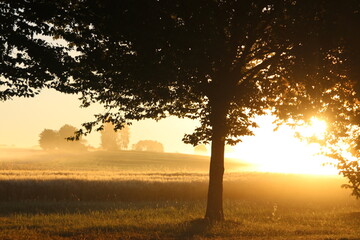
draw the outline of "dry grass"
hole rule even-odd
[[[156,201],[179,200],[205,200],[207,189],[207,175],[202,173],[118,173],[99,171],[72,173],[58,171],[51,172],[16,170],[16,174],[9,170],[9,175],[0,179],[0,201],[46,200],[57,201],[73,200],[80,201]],[[284,202],[317,202],[325,204],[356,201],[349,197],[349,192],[339,186],[345,181],[339,177],[311,176],[262,173],[230,173],[225,175],[224,188],[224,198],[238,200]]]
[[[208,157],[174,154],[153,154],[136,152],[90,153],[81,154],[65,153],[49,154],[34,150],[26,156],[25,151],[18,155],[17,152],[0,155],[0,239],[17,240],[32,240],[53,239],[57,240],[112,239],[248,239],[268,239],[351,240],[360,239],[360,203],[349,196],[349,192],[339,187],[345,180],[336,176],[316,176],[228,171],[225,175],[224,190],[226,222],[210,227],[201,219],[204,213],[207,188],[207,179]],[[230,163],[234,168],[247,167],[240,163]]]
[[[110,239],[257,239],[335,239],[358,239],[360,232],[359,208],[355,206],[347,206],[334,208],[308,204],[291,206],[285,205],[277,205],[278,209],[274,215],[274,205],[270,203],[264,203],[244,201],[225,201],[226,222],[210,227],[202,220],[204,205],[204,201],[172,201],[170,202],[138,202],[134,203],[94,202],[36,202],[2,203],[0,222],[0,239],[97,239],[101,240]]]

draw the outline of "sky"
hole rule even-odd
[[[34,148],[38,148],[39,134],[45,129],[57,130],[66,123],[79,128],[83,122],[92,121],[94,114],[104,112],[99,104],[88,108],[80,108],[80,102],[76,95],[68,95],[51,90],[43,90],[39,95],[33,98],[18,98],[0,103],[0,147]],[[273,132],[275,116],[261,116],[256,119],[260,127],[254,130],[255,136],[243,137],[243,142],[235,146],[225,156],[259,165],[259,170],[273,172],[314,173],[334,173],[334,169],[325,169],[320,165],[327,160],[317,154],[319,150],[318,146],[309,144],[294,137],[294,132],[290,127],[284,126],[280,127],[278,131]],[[193,146],[183,143],[182,139],[185,133],[192,133],[198,123],[193,120],[170,117],[159,121],[147,120],[134,122],[130,127],[130,146],[141,140],[154,140],[162,143],[166,152],[194,154]],[[85,138],[90,145],[96,148],[100,146],[100,133],[94,132]],[[319,126],[314,126],[302,131],[312,134],[319,130]]]

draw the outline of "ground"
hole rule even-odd
[[[360,203],[346,190],[339,187],[347,181],[337,176],[315,176],[250,172],[240,170],[249,167],[239,162],[228,160],[224,184],[224,209],[226,221],[212,226],[202,219],[205,211],[206,201],[208,157],[188,155],[135,152],[48,153],[40,151],[16,150],[0,150],[0,239],[23,240],[57,239],[61,240],[108,239],[268,239],[292,239],[351,240],[360,239]]]

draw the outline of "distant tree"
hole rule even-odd
[[[101,146],[104,150],[108,150],[112,151],[121,149],[120,148],[119,141],[119,134],[116,132],[115,132],[113,124],[109,122],[107,122],[106,124],[105,122],[103,129],[100,133],[101,133]]]
[[[130,131],[128,126],[126,124],[123,128],[115,130],[115,125],[110,122],[105,122],[103,128],[100,133],[101,133],[101,147],[105,150],[124,150],[128,149],[128,147],[130,139]]]
[[[78,130],[78,129],[73,126],[69,125],[70,124],[65,124],[60,128],[58,132],[59,136],[58,147],[62,150],[66,150],[71,151],[71,150],[75,151],[84,150],[86,149],[84,142],[86,142],[80,136],[78,141],[72,141],[68,139],[72,137],[73,137]]]
[[[206,154],[208,151],[205,145],[203,144],[201,144],[194,147],[194,152],[197,154]]]
[[[164,152],[164,148],[162,143],[156,141],[150,140],[142,140],[137,143],[133,145],[133,150],[140,151],[161,152]]]
[[[44,129],[40,134],[39,144],[42,149],[47,150],[54,150],[58,148],[59,135],[57,131],[49,129]]]
[[[50,129],[46,129],[41,132],[39,141],[40,147],[44,149],[45,150],[58,150],[75,151],[79,151],[86,150],[86,147],[84,143],[85,141],[80,137],[79,141],[70,141],[66,138],[71,138],[75,133],[78,129],[70,125],[66,124],[60,128],[59,131],[54,130]]]
[[[130,129],[128,125],[125,125],[122,129],[118,131],[119,133],[119,145],[121,150],[124,150],[128,149],[130,140]]]

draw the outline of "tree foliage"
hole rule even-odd
[[[0,100],[6,100],[15,96],[32,97],[39,93],[41,89],[46,87],[59,88],[59,82],[65,81],[69,76],[69,71],[68,64],[74,60],[69,54],[70,47],[63,45],[52,44],[50,40],[54,38],[54,31],[51,22],[55,16],[63,15],[66,13],[58,5],[48,1],[18,1],[4,0],[0,2],[0,94]],[[61,88],[65,91],[65,85]]]

